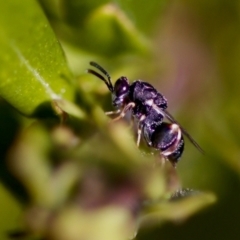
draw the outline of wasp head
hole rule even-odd
[[[113,106],[118,108],[124,105],[128,97],[129,91],[129,83],[127,78],[122,76],[116,82],[114,86],[114,88],[112,94],[112,98]]]

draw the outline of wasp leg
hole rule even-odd
[[[142,127],[139,123],[137,133],[137,146],[138,148],[140,143],[142,132]]]
[[[104,113],[107,115],[112,115],[119,114],[121,111],[121,109],[119,109],[115,111],[110,111]]]
[[[171,161],[168,157],[161,153],[160,154],[160,158],[159,162],[162,167],[164,167],[167,161],[168,162],[174,167],[172,168],[176,168],[177,164],[177,162]]]
[[[128,111],[135,107],[135,103],[133,102],[128,103],[125,107],[124,105],[124,107],[120,113],[119,116],[115,117],[117,118],[112,119],[112,121],[117,121],[124,117],[127,112]]]
[[[168,158],[161,153],[160,154],[160,158],[159,162],[162,168],[163,167],[164,167],[166,163],[168,160]]]
[[[139,147],[140,142],[142,134],[143,124],[144,119],[145,121],[146,116],[144,115],[142,115],[139,121],[138,126],[137,135],[138,133],[137,142],[137,147]]]

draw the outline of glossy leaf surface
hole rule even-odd
[[[15,0],[6,1],[2,0],[0,2],[1,11],[0,18],[0,95],[5,99],[19,111],[24,114],[30,116],[35,114],[42,107],[49,104],[53,99],[58,99],[65,98],[69,100],[73,100],[74,94],[72,83],[72,76],[69,70],[61,47],[39,5],[36,1],[27,0],[22,2]]]

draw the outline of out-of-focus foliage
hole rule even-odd
[[[41,1],[46,8],[47,13],[51,18],[54,29],[61,38],[77,47],[79,47],[94,54],[100,54],[111,57],[122,54],[141,52],[146,52],[148,47],[146,40],[141,33],[127,17],[125,13],[115,4],[109,1],[81,1],[72,0],[68,1],[55,1],[55,8],[47,1]]]
[[[1,162],[0,175],[3,185],[0,190],[1,205],[0,238],[6,240],[8,235],[30,239],[61,239],[65,240],[92,239],[117,240],[133,238],[142,239],[234,239],[240,234],[237,220],[239,216],[240,164],[239,154],[240,130],[239,126],[240,114],[238,110],[239,96],[240,62],[240,5],[237,0],[201,1],[180,0],[176,1],[130,1],[32,0],[0,0],[0,94],[2,98],[0,104],[0,148]],[[206,152],[203,156],[189,142],[176,170],[167,164],[164,169],[143,143],[142,149],[136,149],[133,131],[124,121],[111,123],[103,112],[111,109],[111,101],[105,85],[98,79],[85,73],[90,60],[94,60],[108,70],[113,80],[122,75],[128,76],[130,80],[139,78],[150,82],[167,97],[170,111],[194,137]],[[29,120],[18,113],[34,118]],[[213,203],[212,207],[204,208]]]

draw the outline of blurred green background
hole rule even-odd
[[[97,147],[95,141],[88,141],[88,137],[101,129],[102,119],[98,120],[94,118],[95,114],[104,118],[99,112],[111,110],[111,100],[105,85],[101,81],[85,73],[90,61],[94,60],[108,70],[114,80],[123,75],[131,80],[140,79],[150,82],[168,99],[168,109],[198,142],[205,151],[203,156],[186,139],[186,147],[182,158],[177,167],[177,171],[182,186],[196,190],[213,192],[217,197],[217,203],[195,214],[184,221],[170,222],[147,228],[141,228],[135,239],[239,239],[240,231],[238,220],[240,216],[240,129],[239,125],[240,119],[239,103],[240,99],[240,2],[236,0],[202,1],[178,0],[174,1],[158,0],[147,1],[121,0],[112,1],[102,0],[44,0],[34,1],[0,0],[0,94],[2,98],[0,109],[0,148],[1,154],[0,217],[0,239],[7,239],[7,232],[23,227],[21,219],[30,195],[36,197],[30,203],[42,202],[42,195],[33,189],[37,186],[42,189],[48,186],[44,182],[50,172],[48,164],[43,166],[36,160],[31,167],[45,173],[39,175],[39,181],[31,183],[31,179],[14,172],[11,160],[12,149],[18,141],[19,133],[38,119],[51,119],[46,128],[53,125],[56,120],[56,108],[52,107],[52,101],[58,100],[59,96],[67,101],[74,102],[80,107],[79,111],[66,104],[66,110],[72,117],[69,125],[81,135],[80,141],[88,143],[81,154],[87,155],[86,151],[93,151],[88,144]],[[52,196],[43,199],[44,205],[51,206],[58,201]],[[49,139],[44,134],[35,129],[36,143],[39,139]],[[128,169],[125,162],[119,167],[127,176],[135,163]],[[78,178],[71,165],[73,179]],[[47,146],[42,146],[43,151],[49,151]],[[16,150],[15,158],[20,155]]]

